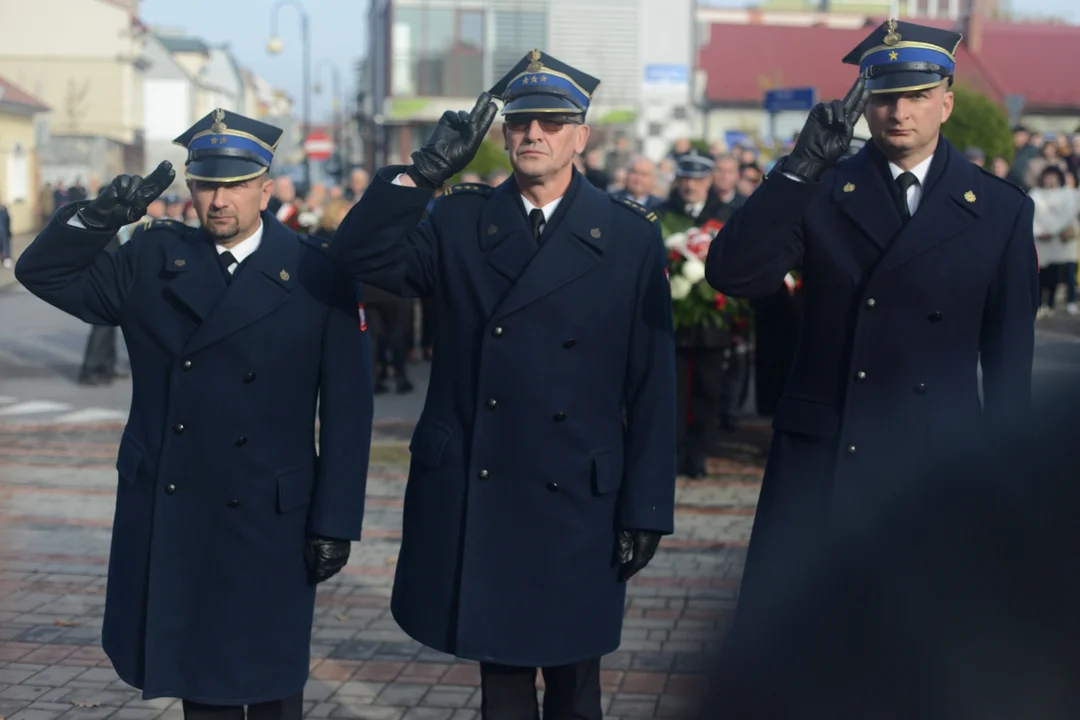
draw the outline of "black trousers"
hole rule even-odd
[[[116,371],[117,355],[117,329],[112,326],[92,326],[88,339],[84,355],[84,359],[80,372],[80,379],[84,380],[101,379],[111,379]]]
[[[302,720],[303,693],[285,699],[260,703],[246,706],[246,720]],[[185,720],[245,720],[245,706],[232,706],[210,705],[184,700],[182,702]]]
[[[545,686],[543,709],[543,720],[602,720],[600,677],[600,658],[567,665],[541,668]],[[481,720],[539,720],[540,714],[537,700],[535,667],[515,667],[481,662]]]
[[[403,299],[393,299],[385,301],[381,300],[367,303],[365,308],[368,312],[373,338],[372,345],[376,363],[382,365],[383,371],[376,377],[376,381],[386,381],[386,368],[392,368],[396,379],[400,380],[407,377],[406,367],[409,337],[411,329],[409,309],[412,301]]]
[[[677,441],[680,472],[704,471],[706,458],[716,438],[718,418],[722,407],[725,367],[725,348],[678,348],[676,356],[677,406]]]

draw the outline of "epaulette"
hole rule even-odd
[[[154,230],[168,230],[180,235],[186,235],[193,229],[182,222],[167,218],[159,219],[154,219],[148,218],[138,222],[132,232],[132,237],[134,237],[139,233]]]
[[[992,178],[1002,184],[1014,190],[1027,198],[1027,192],[1022,187],[1007,179],[999,177],[990,170],[984,167],[979,166],[979,170],[986,176]]]
[[[300,241],[305,244],[324,253],[328,252],[330,245],[330,241],[326,239],[306,234],[299,234]]]
[[[479,194],[485,196],[490,196],[494,189],[491,185],[472,183],[463,183],[454,185],[446,189],[443,195],[445,196],[466,194],[468,193]]]
[[[656,214],[638,203],[628,198],[617,198],[612,196],[611,199],[617,205],[624,206],[643,217],[651,223],[655,224],[659,222]]]

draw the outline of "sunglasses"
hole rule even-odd
[[[571,116],[529,116],[508,118],[503,121],[506,127],[511,133],[520,133],[526,131],[535,119],[543,132],[549,134],[557,133],[566,125],[578,125],[582,124],[580,120],[572,117]]]

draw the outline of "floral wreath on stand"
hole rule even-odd
[[[716,220],[709,220],[700,227],[695,226],[693,220],[684,215],[671,214],[661,218],[661,228],[668,255],[668,278],[671,292],[674,327],[676,331],[695,327],[704,324],[725,329],[734,323],[735,329],[744,328],[748,320],[749,308],[745,301],[731,298],[713,289],[705,279],[705,261],[712,241],[724,225]]]

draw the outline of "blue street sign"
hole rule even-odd
[[[651,64],[644,67],[644,82],[648,84],[667,85],[687,85],[689,82],[689,70],[686,65],[670,64]]]
[[[784,111],[810,111],[817,102],[817,92],[815,87],[802,87],[771,90],[765,92],[764,101],[764,108],[767,113],[772,114]]]

